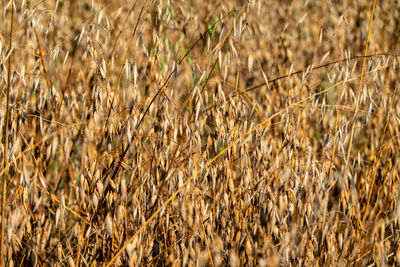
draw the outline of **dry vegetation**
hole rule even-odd
[[[334,265],[400,265],[400,243],[399,132],[400,126],[399,77],[400,1],[378,1],[370,31],[368,57],[363,57],[369,30],[373,1],[232,1],[74,1],[24,1],[3,1],[0,38],[1,62],[1,158],[5,165],[0,174],[6,183],[2,190],[5,200],[2,207],[4,232],[3,253],[5,265],[46,265],[93,266],[104,264],[139,266],[207,266],[233,265],[287,266]]]

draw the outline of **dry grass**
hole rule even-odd
[[[2,256],[6,265],[48,265],[91,266],[102,265],[211,266],[238,265],[283,266],[336,265],[377,266],[400,265],[400,190],[399,186],[400,104],[399,72],[400,8],[398,1],[378,1],[371,21],[372,1],[192,1],[113,1],[15,1],[14,19],[11,2],[4,3],[0,36],[0,69],[2,94],[1,119],[2,134],[1,159],[5,165],[0,174],[4,183]]]

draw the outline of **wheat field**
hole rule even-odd
[[[399,167],[400,91],[399,81],[400,1],[388,1],[307,1],[293,0],[259,1],[183,1],[179,0],[41,1],[2,1],[0,32],[1,118],[1,224],[0,263],[4,266],[371,266],[400,265],[400,208]]]

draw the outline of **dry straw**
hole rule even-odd
[[[184,1],[109,1],[105,3],[86,1],[10,1],[3,6],[0,42],[0,83],[3,89],[1,153],[3,157],[2,182],[1,255],[2,265],[109,266],[239,266],[312,266],[317,265],[342,266],[400,265],[399,232],[400,129],[399,68],[400,12],[395,1],[345,1],[328,3],[321,1],[202,1],[194,1],[190,6]]]
[[[9,44],[9,48],[7,78],[6,104],[6,109],[3,140],[4,142],[3,167],[4,172],[2,176],[2,195],[1,218],[1,225],[0,256],[0,265],[4,266],[5,242],[4,243],[5,238],[4,234],[6,221],[5,218],[5,213],[7,193],[7,178],[8,174],[7,170],[8,156],[8,144],[10,113],[10,101],[11,79],[11,66],[12,62],[13,36],[14,10],[14,1],[12,1],[11,4],[10,34]]]

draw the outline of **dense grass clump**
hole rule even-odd
[[[44,265],[95,266],[99,265],[160,266],[331,266],[400,265],[400,220],[399,158],[400,101],[399,72],[400,6],[398,1],[224,1],[60,1],[10,1],[3,3],[0,28],[1,118],[2,201],[1,212],[1,260],[4,265]]]

